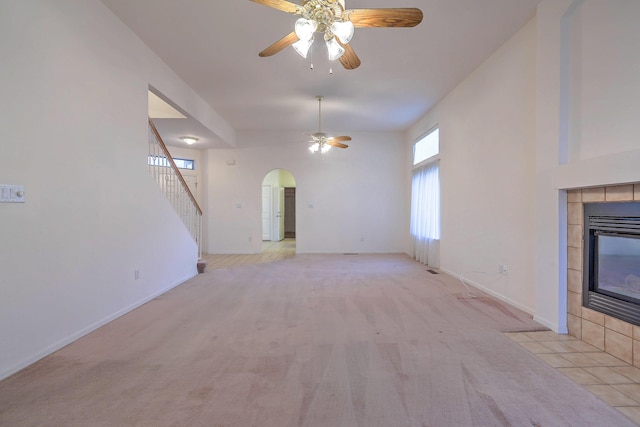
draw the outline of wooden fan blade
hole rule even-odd
[[[287,47],[298,41],[299,39],[295,32],[291,32],[291,33],[287,35],[270,46],[259,53],[259,57],[266,57],[271,56],[281,51]]]
[[[380,8],[378,9],[356,9],[349,11],[349,20],[353,23],[356,28],[379,27],[413,27],[419,24],[423,18],[423,14],[421,10],[416,8]]]
[[[329,140],[325,143],[327,144],[335,147],[342,148],[348,148],[348,145],[340,143],[341,142],[335,142],[331,140]]]
[[[353,139],[349,136],[338,136],[330,138],[331,141],[350,141]]]
[[[296,14],[299,6],[291,2],[284,0],[249,0],[284,12]]]
[[[345,50],[344,54],[338,59],[345,69],[350,70],[356,69],[361,65],[361,61],[353,49],[349,44],[344,44],[340,42],[340,40],[336,37],[335,39]]]

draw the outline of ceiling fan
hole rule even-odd
[[[261,57],[271,56],[291,45],[305,59],[314,40],[314,33],[323,33],[330,60],[338,59],[345,69],[350,70],[360,67],[361,61],[348,43],[354,34],[354,28],[393,27],[413,27],[419,24],[424,17],[420,9],[412,8],[346,9],[345,0],[302,0],[301,6],[286,0],[250,0],[269,7],[292,14],[302,16],[296,21],[294,31],[285,36],[259,53]]]
[[[353,140],[350,136],[343,136],[329,137],[326,133],[322,132],[322,124],[321,105],[323,98],[322,96],[317,96],[318,102],[318,131],[310,135],[311,137],[309,150],[313,153],[320,151],[321,153],[325,153],[331,149],[331,147],[343,148],[348,148],[348,146],[342,142]]]

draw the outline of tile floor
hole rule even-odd
[[[562,373],[623,413],[628,417],[640,425],[640,369],[635,367],[584,342],[568,335],[560,335],[550,331],[544,332],[524,332],[504,333],[510,338]]]
[[[226,268],[243,265],[252,264],[264,263],[276,261],[294,257],[296,252],[296,240],[287,238],[279,242],[263,241],[262,246],[263,252],[260,254],[241,254],[237,255],[229,254],[203,254],[202,258],[207,264],[206,269],[210,270],[222,268]]]
[[[590,391],[640,425],[640,369],[635,367],[584,342],[568,335],[560,335],[550,331],[544,332],[517,332],[504,334],[557,370]],[[280,242],[263,242],[263,254],[234,255],[228,254],[203,255],[203,259],[207,262],[207,269],[227,268],[250,264],[271,262],[294,257],[296,252],[295,239],[286,239]]]

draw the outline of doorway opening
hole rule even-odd
[[[262,183],[262,230],[263,252],[295,251],[296,227],[296,184],[295,179],[289,171],[282,169],[274,169],[265,176]]]

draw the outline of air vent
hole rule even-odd
[[[622,216],[601,216],[593,215],[588,217],[588,223],[590,228],[603,231],[625,233],[640,233],[640,217]]]
[[[439,274],[438,272],[432,269],[429,269],[425,270],[432,274]]]

